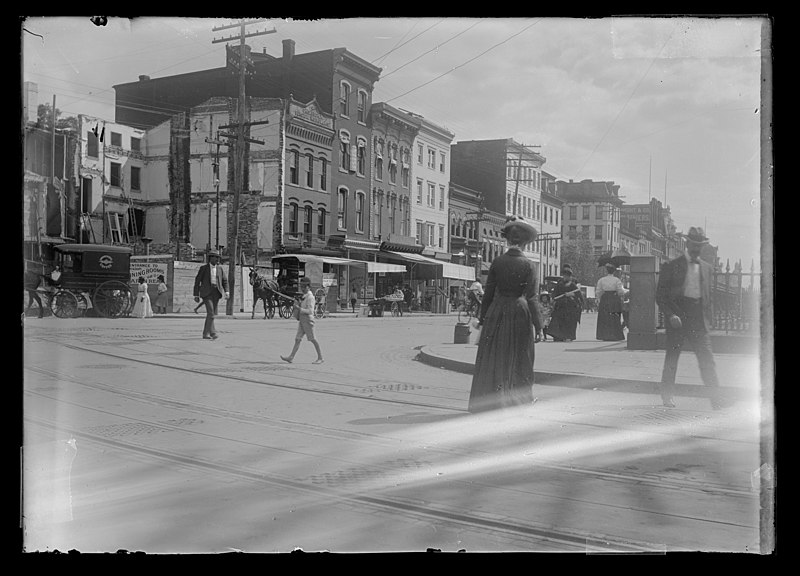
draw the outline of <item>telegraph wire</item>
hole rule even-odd
[[[391,98],[386,103],[396,100],[432,83],[462,67],[476,60],[492,50],[516,37],[529,29],[542,20],[539,17],[536,21],[510,36],[504,40],[492,46],[483,52],[454,67],[438,76],[398,96]]]
[[[433,48],[421,54],[417,57],[405,63],[384,75],[379,79],[382,80],[400,70],[406,66],[418,60],[431,52],[436,51],[442,46],[443,46],[452,40],[462,35],[476,26],[481,23],[484,19],[480,19],[480,20],[466,29],[456,34],[443,42],[438,44]]]
[[[373,64],[379,60],[381,60],[396,50],[407,44],[431,29],[440,24],[444,21],[444,17],[442,19],[432,25],[411,38],[405,42],[394,47],[390,51],[379,57],[369,62]]]

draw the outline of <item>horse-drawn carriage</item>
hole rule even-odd
[[[303,293],[291,290],[286,287],[281,287],[278,282],[273,279],[262,276],[255,268],[250,268],[249,282],[253,289],[253,307],[251,319],[255,316],[256,305],[260,299],[264,306],[265,318],[274,318],[276,309],[283,318],[292,318],[294,309]],[[326,314],[326,302],[327,294],[325,290],[321,288],[316,291],[315,296],[316,301],[314,313],[315,318],[323,318]]]
[[[75,318],[91,310],[98,316],[109,318],[125,317],[129,314],[133,306],[133,298],[130,286],[130,258],[133,250],[129,247],[97,244],[64,244],[55,247],[54,272],[51,276],[51,286],[50,308],[55,316],[62,318]]]

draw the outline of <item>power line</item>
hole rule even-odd
[[[439,24],[445,20],[443,18],[426,29],[411,38],[405,42],[393,48],[388,52],[372,61],[369,63],[375,63],[375,62],[384,58],[396,50],[407,44]]]
[[[541,19],[538,20],[502,41],[496,44],[472,58],[452,68],[446,72],[400,95],[386,101],[387,103],[405,96],[421,88],[430,84],[443,77],[468,64],[479,58],[499,46],[507,42],[526,31],[538,23]]]
[[[433,48],[421,54],[417,57],[407,62],[388,73],[383,75],[380,80],[382,80],[400,70],[406,66],[418,60],[431,52],[436,51],[442,46],[443,46],[452,40],[462,35],[476,26],[481,23],[484,19],[481,19],[473,25],[451,37],[445,41],[437,45]]]

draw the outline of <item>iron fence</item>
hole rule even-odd
[[[761,300],[760,283],[761,272],[743,272],[740,268],[733,271],[727,270],[717,270],[713,272],[711,293],[712,305],[712,330],[728,333],[752,334],[758,332]],[[664,321],[663,314],[659,311],[657,329],[664,329]]]

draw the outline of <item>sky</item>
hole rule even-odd
[[[341,47],[383,69],[372,99],[416,113],[456,134],[454,141],[510,138],[536,148],[546,159],[543,169],[560,179],[614,181],[625,204],[647,203],[652,196],[669,206],[678,231],[686,233],[692,225],[704,228],[723,263],[741,261],[746,272],[753,261],[758,271],[762,241],[760,219],[765,197],[761,181],[761,115],[762,38],[766,20],[758,17],[487,18],[392,18],[298,19],[275,18],[246,29],[276,31],[247,39],[254,51],[281,56],[283,39],[295,40],[297,54]],[[234,21],[226,18],[139,17],[131,19],[112,17],[101,27],[86,17],[32,17],[20,20],[22,79],[38,84],[39,104],[55,102],[62,115],[86,114],[114,121],[114,85],[137,81],[141,73],[155,78],[224,66],[224,43],[211,43],[238,30],[212,30]]]

